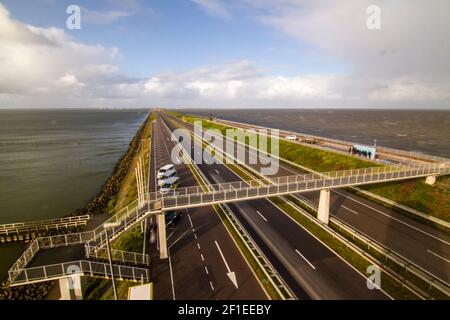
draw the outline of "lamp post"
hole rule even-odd
[[[109,240],[108,233],[108,229],[112,229],[120,226],[121,222],[110,222],[112,223],[107,223],[103,224],[104,230],[105,228],[106,238],[107,250],[110,267],[114,296],[115,300],[118,300],[117,292],[115,282],[113,269],[112,258]]]

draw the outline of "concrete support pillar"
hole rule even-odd
[[[434,185],[436,181],[436,176],[434,175],[430,175],[432,176],[427,176],[425,182],[425,183],[430,185]]]
[[[319,205],[318,210],[318,220],[322,222],[323,223],[328,225],[329,221],[330,201],[330,190],[328,189],[324,189],[320,191]]]
[[[60,300],[82,300],[83,298],[83,291],[82,280],[80,275],[73,275],[68,277],[60,279],[59,282],[60,292],[61,296]]]
[[[166,231],[165,215],[164,212],[157,215],[158,234],[160,257],[160,259],[164,259],[168,258],[167,244]]]

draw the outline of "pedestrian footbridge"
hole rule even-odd
[[[180,188],[170,194],[162,195],[158,193],[141,193],[135,201],[112,216],[106,223],[115,223],[114,227],[105,230],[102,225],[92,231],[47,237],[36,238],[9,271],[9,279],[12,286],[66,278],[75,275],[110,277],[112,272],[120,279],[145,282],[150,280],[148,267],[150,260],[148,255],[111,249],[112,267],[106,263],[108,258],[106,247],[107,241],[111,241],[127,230],[151,215],[157,215],[160,227],[165,227],[163,212],[224,203],[314,191],[321,191],[318,219],[328,224],[329,208],[329,189],[426,177],[434,177],[450,173],[450,163],[437,163],[432,165],[410,166],[388,166],[338,171],[315,174],[296,175],[262,180],[257,179],[204,186]]]

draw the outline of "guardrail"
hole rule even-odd
[[[377,146],[378,151],[392,154],[396,156],[401,156],[424,161],[439,162],[443,162],[450,163],[450,159],[442,157],[424,154],[422,153],[408,151],[397,149],[381,146]],[[317,140],[323,142],[327,142],[347,146],[347,147],[358,143],[325,137],[302,133],[284,130],[279,131],[284,135],[299,135],[308,138]],[[228,124],[233,126],[242,127],[246,127],[257,128],[265,130],[271,130],[272,128],[265,127],[256,125],[243,123],[222,119],[218,119],[214,122],[221,124]]]
[[[36,238],[13,265],[10,269],[11,273],[9,273],[11,282],[16,280],[10,276],[13,275],[18,275],[17,270],[23,270],[36,255],[40,249],[48,249],[60,247],[87,243],[98,235],[98,231],[90,231],[77,233],[51,236]],[[126,263],[149,264],[150,260],[149,256],[137,253],[122,251],[112,249],[112,258],[114,261]],[[101,249],[90,247],[87,244],[86,249],[87,257],[93,257],[101,259],[107,258],[106,249]]]
[[[73,275],[85,275],[93,277],[97,276],[106,277],[111,277],[111,270],[110,265],[106,263],[82,260],[76,261],[25,269],[13,270],[9,270],[9,276],[11,280],[11,286],[15,286],[34,283],[38,282],[54,280]],[[114,276],[120,280],[143,281],[150,281],[149,269],[120,265],[113,265]]]
[[[5,224],[0,225],[0,235],[4,235],[17,234],[27,232],[45,230],[66,228],[75,227],[82,225],[86,225],[88,220],[91,218],[88,214],[83,216],[78,216],[68,217],[56,219],[36,221],[15,223]]]
[[[330,221],[336,225],[337,227],[351,235],[383,256],[400,266],[424,282],[431,288],[432,287],[448,297],[450,297],[450,289],[449,284],[435,276],[403,256],[391,250],[382,244],[370,238],[366,235],[356,230],[351,226],[343,221],[335,217],[330,217]],[[318,208],[314,203],[300,195],[294,195],[294,197],[315,212],[317,212]],[[423,292],[422,294],[428,294]],[[415,289],[418,290],[424,290],[420,289]]]
[[[125,263],[141,264],[150,265],[150,259],[149,255],[145,254],[138,253],[119,250],[111,249],[111,257],[113,261]],[[108,253],[107,248],[95,248],[87,246],[85,251],[88,253],[88,257],[97,259],[108,260]]]
[[[272,185],[261,185],[262,181],[258,179],[218,184],[211,185],[212,191],[204,191],[198,186],[193,187],[179,188],[169,195],[162,195],[158,193],[151,193],[146,196],[148,211],[157,210],[169,210],[193,207],[244,200],[275,196],[286,194],[307,192],[330,188],[337,188],[391,181],[409,179],[432,175],[446,174],[450,174],[450,166],[442,164],[435,164],[431,165],[410,167],[404,166],[389,166],[328,172],[320,174],[309,174],[272,178]]]
[[[17,260],[10,269],[9,272],[14,272],[25,268],[25,267],[34,257],[39,250],[39,243],[37,239],[35,239],[30,245]],[[10,281],[15,279],[11,278],[11,273],[9,273],[10,277]]]
[[[136,200],[120,211],[105,222],[106,223],[116,222],[120,222],[119,226],[105,230],[102,225],[98,227],[94,230],[96,232],[95,236],[86,243],[86,247],[90,247],[90,250],[98,249],[106,245],[106,238],[108,235],[110,242],[116,238],[121,234],[130,228],[136,225],[137,222],[142,218],[148,215],[149,211],[152,211],[149,203],[142,207],[139,206],[139,202],[140,201]]]
[[[270,283],[280,297],[284,300],[290,300],[294,299],[294,295],[285,283],[264,254],[260,250],[251,237],[246,231],[235,216],[232,210],[225,204],[220,204],[219,206],[223,211],[227,220],[228,220],[240,239]],[[209,190],[213,190],[208,179],[198,167],[195,163],[193,163],[191,158],[187,157],[184,151],[181,156],[190,164],[192,169],[202,182],[204,187]],[[163,122],[169,132],[170,130],[163,118]],[[181,151],[181,146],[177,148]],[[239,250],[239,246],[237,246]]]

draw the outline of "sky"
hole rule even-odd
[[[450,7],[449,0],[341,0],[114,0],[0,0],[0,108],[149,108],[153,107],[188,108],[389,108],[450,109],[450,21],[447,17]],[[70,15],[66,11],[71,4],[81,7],[80,30],[67,29],[66,21]],[[373,4],[380,9],[379,29],[368,28],[367,21],[373,17],[367,10]]]

